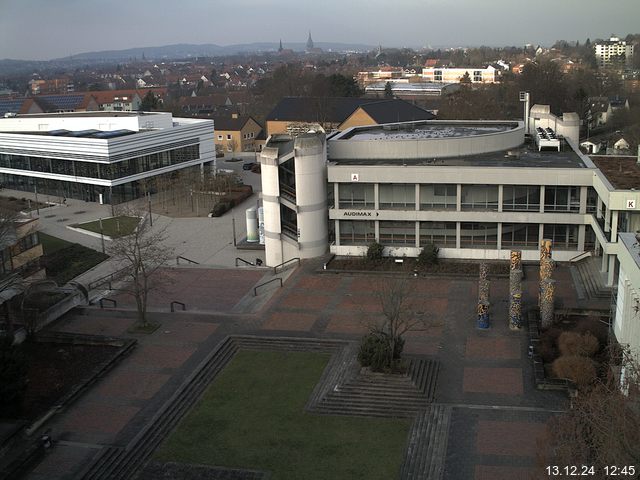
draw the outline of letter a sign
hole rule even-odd
[[[357,173],[352,173],[351,176],[351,181],[354,182],[358,182],[359,180],[359,174]]]

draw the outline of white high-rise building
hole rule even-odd
[[[595,44],[595,55],[599,67],[604,68],[611,66],[624,55],[624,64],[628,65],[631,63],[634,51],[634,44],[629,44],[625,41],[621,41],[618,37],[612,36],[609,40]]]

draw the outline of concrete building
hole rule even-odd
[[[170,177],[181,169],[215,167],[215,155],[213,122],[209,120],[174,118],[170,113],[124,112],[117,113],[101,112],[21,115],[0,119],[0,182],[4,187],[63,197],[75,198],[106,203],[121,203],[141,196],[141,183],[160,176]]]
[[[621,41],[618,37],[612,36],[609,40],[596,43],[594,47],[595,51],[596,60],[600,68],[606,68],[614,66],[627,66],[631,65],[634,51],[634,44],[629,44],[625,41]]]
[[[431,97],[440,98],[459,89],[460,83],[451,84],[424,82],[414,82],[390,81],[390,83],[394,96],[405,99],[412,99],[416,97]],[[385,92],[386,82],[379,82],[370,84],[365,87],[365,93],[368,95],[376,95],[383,96]]]
[[[617,255],[619,270],[613,325],[613,331],[618,343],[629,347],[635,356],[636,361],[640,362],[640,307],[640,236],[632,233],[621,233],[619,238]]]
[[[268,266],[274,266],[292,258],[312,258],[324,254],[327,250],[329,236],[327,218],[327,163],[326,140],[324,134],[305,134],[294,138],[284,135],[277,135],[270,137],[260,156],[262,179],[262,199],[264,211],[265,259]]]
[[[444,67],[431,67],[423,68],[422,73],[422,77],[425,82],[443,83],[447,84],[454,83],[459,83],[463,77],[467,74],[471,83],[494,83],[499,81],[499,70],[492,66],[485,67],[454,68]]]
[[[554,259],[565,262],[587,250],[602,256],[602,270],[608,273],[608,284],[613,285],[618,231],[640,230],[640,182],[637,190],[613,183],[607,172],[578,150],[574,113],[556,119],[542,106],[533,106],[527,133],[526,123],[515,121],[426,121],[354,127],[330,136],[326,141],[326,177],[316,178],[324,173],[320,144],[325,144],[323,135],[312,136],[299,143],[286,136],[270,137],[261,156],[263,191],[265,195],[265,227],[270,240],[266,245],[267,265],[273,265],[294,257],[306,258],[329,251],[338,255],[359,256],[365,253],[369,244],[375,241],[384,244],[386,255],[415,257],[426,243],[436,243],[443,258],[488,259],[507,259],[512,248],[522,250],[524,260],[539,260],[539,240],[550,237],[554,244]],[[556,125],[558,146],[538,145],[533,139],[541,125]],[[321,193],[324,182],[328,191],[327,210]],[[327,232],[320,227],[328,214],[329,220]],[[299,203],[298,192],[304,192],[304,203]],[[318,194],[311,199],[306,196],[312,191]],[[313,168],[304,163],[311,157]],[[317,221],[310,227],[309,216]],[[275,168],[287,163],[293,167]]]

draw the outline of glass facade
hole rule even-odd
[[[380,221],[379,224],[380,238],[379,242],[384,245],[394,245],[415,246],[415,240],[416,226],[415,222],[397,221]]]
[[[457,184],[421,184],[419,188],[420,200],[420,210],[457,210]]]
[[[439,247],[456,247],[456,222],[428,222],[420,222],[420,245],[424,245],[428,243],[432,243]]]
[[[553,240],[553,249],[564,250],[576,250],[578,246],[578,225],[551,224],[544,224],[544,237]]]
[[[463,211],[473,210],[498,211],[498,185],[462,185],[462,192],[461,207]]]
[[[375,221],[363,221],[339,220],[340,238],[340,245],[366,245],[375,242]]]
[[[107,164],[93,162],[0,154],[0,167],[96,179],[114,180],[193,160],[199,159],[199,145],[193,145]],[[98,201],[101,195],[104,203],[119,203],[139,198],[141,194],[139,180],[112,187],[106,187],[70,180],[70,181],[47,178],[38,178],[14,174],[0,173],[0,183],[3,187],[61,197],[80,199],[87,201]],[[153,178],[173,176],[174,172],[166,174],[153,176]]]
[[[374,194],[374,184],[366,184],[354,183],[352,184],[339,184],[339,208],[344,209],[373,209],[375,205]]]
[[[415,210],[415,184],[379,184],[379,209],[405,210]]]
[[[0,184],[4,187],[21,191],[36,192],[40,195],[47,195],[62,198],[72,198],[95,202],[99,201],[101,193],[103,202],[116,204],[140,198],[145,192],[140,183],[144,181],[149,182],[149,178],[142,181],[134,181],[112,187],[108,187],[72,181],[66,181],[50,179],[30,177],[19,175],[0,173]],[[152,181],[167,179],[172,179],[181,172],[192,170],[200,171],[200,165],[167,173],[152,177]]]
[[[460,238],[461,244],[461,248],[472,248],[493,249],[497,248],[497,223],[469,222],[461,222],[461,229]]]
[[[545,212],[579,212],[580,202],[579,195],[580,187],[556,186],[545,186],[545,201],[544,208]]]
[[[539,244],[539,224],[513,224],[503,223],[502,227],[501,244],[503,249],[514,247],[525,249],[537,249]]]
[[[539,211],[540,207],[540,186],[514,185],[504,185],[503,190],[503,211]]]
[[[0,167],[66,175],[89,178],[113,180],[193,160],[200,158],[199,145],[192,145],[166,151],[124,160],[119,162],[107,163],[90,162],[86,161],[53,159],[44,157],[34,157],[6,154],[0,154]]]

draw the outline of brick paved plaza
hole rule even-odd
[[[103,446],[126,446],[206,355],[229,334],[316,337],[357,340],[367,331],[367,324],[381,317],[381,307],[375,293],[380,283],[379,276],[315,273],[316,263],[307,263],[292,273],[285,283],[258,312],[236,313],[240,304],[252,296],[252,288],[263,278],[264,270],[213,270],[190,268],[170,270],[174,280],[170,298],[187,302],[187,312],[167,313],[168,292],[156,294],[152,302],[162,313],[152,313],[153,319],[162,325],[152,335],[129,335],[126,329],[136,321],[134,312],[95,309],[81,314],[69,315],[53,327],[58,331],[134,337],[139,341],[138,348],[81,398],[51,421],[50,426],[60,443],[29,476],[35,479],[73,478]],[[567,407],[564,395],[535,390],[527,348],[526,331],[512,332],[507,327],[507,278],[491,279],[492,329],[482,331],[475,329],[476,279],[458,278],[414,278],[419,311],[424,311],[432,329],[407,334],[405,353],[438,359],[441,365],[434,402],[453,406],[447,442],[444,478],[449,480],[528,479],[533,471],[538,438],[544,433],[546,420],[557,411]],[[566,306],[577,305],[577,299],[568,271],[561,267],[557,271],[559,301]],[[526,269],[524,307],[533,303],[537,294],[537,276],[534,269]],[[128,303],[120,296],[119,307]]]

